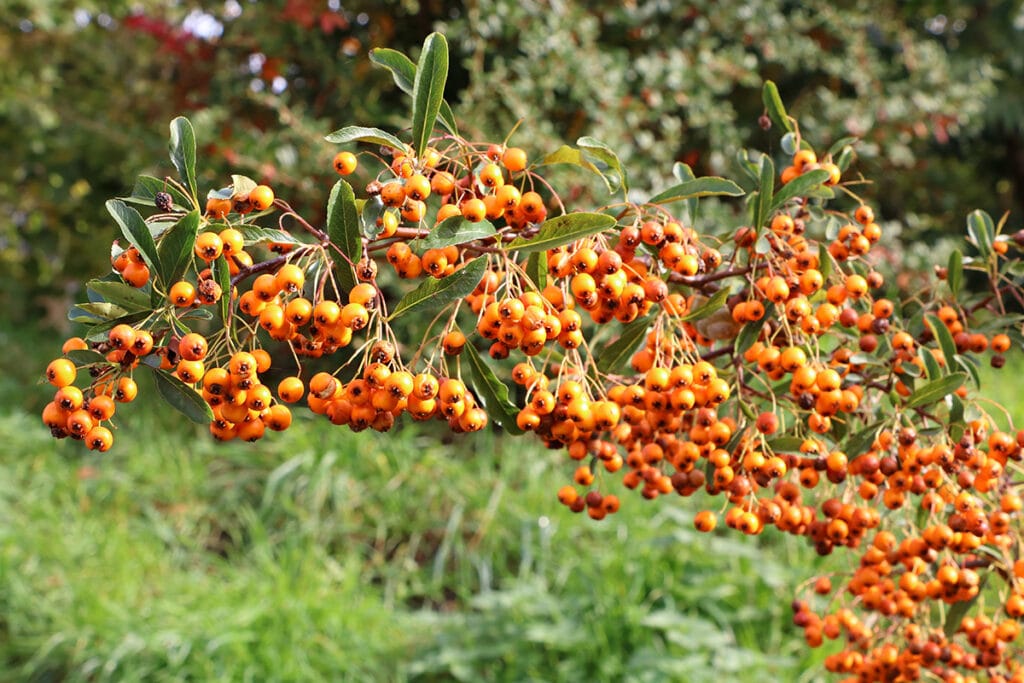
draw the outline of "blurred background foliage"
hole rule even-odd
[[[103,267],[111,228],[102,208],[105,198],[127,193],[137,172],[165,173],[166,122],[179,113],[193,117],[202,144],[205,187],[222,186],[232,171],[269,182],[296,206],[316,215],[325,200],[331,150],[321,135],[349,123],[406,126],[406,104],[386,73],[372,67],[366,56],[372,46],[388,46],[414,55],[429,29],[445,30],[456,57],[448,92],[467,132],[478,137],[501,138],[523,118],[516,142],[538,156],[586,134],[602,139],[623,157],[637,190],[655,191],[669,180],[672,161],[685,161],[700,174],[729,174],[743,146],[770,147],[778,135],[759,129],[760,87],[766,77],[777,81],[785,101],[819,151],[843,135],[860,137],[858,171],[876,182],[859,188],[908,250],[901,263],[923,267],[945,238],[959,238],[966,212],[978,206],[996,214],[1024,205],[1024,57],[1017,47],[1024,34],[1024,5],[1019,2],[954,3],[931,1],[873,3],[775,0],[671,2],[667,0],[587,3],[529,0],[424,1],[246,0],[175,2],[108,0],[13,0],[0,6],[0,138],[5,160],[0,172],[0,258],[8,275],[0,285],[10,316],[61,318],[60,308],[84,275]]]

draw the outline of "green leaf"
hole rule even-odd
[[[519,409],[509,398],[507,386],[499,380],[491,369],[485,362],[477,350],[470,343],[464,347],[463,355],[467,360],[473,376],[472,387],[474,394],[482,403],[491,419],[510,433],[518,435],[524,433],[517,425],[516,419]]]
[[[952,336],[945,324],[935,315],[930,314],[926,316],[925,321],[935,338],[938,342],[943,354],[947,370],[950,369],[957,354],[956,345]]]
[[[211,270],[214,277],[222,290],[222,294],[218,302],[220,315],[225,324],[228,324],[230,314],[231,296],[231,278],[229,265],[224,254],[222,254],[211,264]]]
[[[170,158],[178,173],[190,191],[193,198],[197,195],[196,173],[195,169],[196,163],[196,143],[194,130],[189,120],[179,116],[172,120],[170,124],[170,137],[169,146]],[[194,201],[188,203],[194,205]]]
[[[369,54],[370,61],[389,70],[397,87],[408,95],[412,96],[416,73],[416,66],[409,57],[399,51],[387,48],[373,48]],[[438,118],[445,127],[454,135],[459,135],[454,115],[447,101],[442,101]]]
[[[791,156],[795,154],[798,149],[797,137],[795,132],[788,132],[783,135],[780,141],[780,147],[783,153]]]
[[[150,314],[148,311],[132,312],[120,317],[98,323],[90,328],[85,336],[87,341],[105,341],[108,337],[109,331],[119,324],[125,324],[134,325],[147,318]]]
[[[858,138],[853,136],[846,136],[848,137],[843,137],[835,141],[829,148],[826,153],[826,157],[833,156],[841,152],[844,148],[854,144],[858,141]]]
[[[773,123],[788,132],[793,132],[794,128],[792,123],[789,119],[775,83],[768,79],[764,84],[762,91],[762,99],[767,113]]]
[[[152,369],[157,391],[165,401],[192,421],[201,424],[211,422],[214,418],[213,411],[199,393],[176,377],[163,370]]]
[[[995,226],[989,214],[981,210],[974,210],[967,216],[967,229],[970,242],[978,248],[982,257],[987,258],[993,253],[993,245],[995,238]]]
[[[612,374],[618,373],[627,366],[633,354],[645,338],[652,319],[650,316],[639,318],[623,326],[619,336],[597,352],[595,361],[598,369],[602,372]]]
[[[404,153],[408,147],[395,136],[377,128],[357,126],[347,126],[324,137],[329,142],[342,144],[354,141],[365,142],[393,148]]]
[[[847,456],[851,460],[864,454],[872,445],[878,433],[879,429],[883,426],[883,422],[873,422],[848,438],[845,444],[845,452]]]
[[[906,407],[910,408],[926,406],[939,400],[962,386],[967,377],[966,373],[958,372],[924,384],[913,393],[906,402]]]
[[[963,256],[959,249],[953,249],[949,257],[947,265],[947,283],[953,296],[958,297],[962,288],[963,280]]]
[[[762,331],[764,324],[764,319],[745,324],[736,337],[734,348],[734,355],[738,357],[747,351],[758,339]]]
[[[549,154],[542,159],[538,165],[548,165],[567,164],[576,165],[602,177],[605,181],[607,186],[607,180],[598,168],[586,158],[581,150],[565,145],[563,145],[555,151]],[[612,189],[609,185],[609,193]]]
[[[416,69],[412,95],[413,99],[412,132],[413,142],[417,155],[422,155],[427,146],[439,113],[443,99],[444,90],[448,74],[448,46],[445,36],[439,33],[430,33],[424,42]]]
[[[827,282],[832,273],[833,267],[832,259],[824,242],[819,244],[818,252],[819,258],[819,272],[821,273],[823,280]]]
[[[416,242],[424,249],[441,248],[451,245],[457,245],[495,235],[496,231],[492,223],[488,221],[470,222],[460,215],[455,215],[446,219],[432,229],[426,237]]]
[[[981,382],[979,371],[976,362],[972,359],[958,354],[955,358],[956,363],[967,372],[976,388],[980,388]]]
[[[944,634],[948,637],[952,637],[960,627],[963,619],[978,600],[989,575],[985,574],[978,588],[978,592],[974,596],[967,600],[958,601],[952,604],[946,614],[946,619],[943,626]]]
[[[602,172],[611,193],[621,188],[624,192],[628,192],[628,187],[626,175],[619,158],[606,144],[590,136],[579,137],[576,143],[585,156],[600,161],[608,168]]]
[[[184,210],[194,205],[191,200],[174,186],[161,179],[146,175],[141,175],[137,178],[130,197],[123,198],[127,201],[155,207],[155,197],[158,192],[166,192],[171,195],[174,208]]]
[[[247,176],[236,174],[231,175],[232,181],[232,196],[247,195],[257,186],[257,182]]]
[[[287,232],[276,229],[264,228],[254,224],[241,224],[236,227],[242,234],[245,246],[250,246],[262,242],[279,242],[291,244],[300,244],[300,241]]]
[[[433,310],[439,310],[451,303],[467,296],[474,290],[482,277],[487,266],[486,258],[476,258],[450,275],[440,279],[428,278],[419,286],[400,300],[388,319],[392,321],[399,317],[428,304]]]
[[[742,188],[732,181],[721,177],[713,176],[707,176],[680,183],[653,196],[648,202],[655,204],[666,204],[687,199],[711,196],[741,196],[745,194]]]
[[[523,237],[517,238],[507,245],[507,250],[528,253],[547,250],[573,242],[584,237],[610,229],[616,224],[615,218],[604,214],[583,212],[576,212],[556,217],[545,221],[537,234],[529,238]]]
[[[781,207],[787,202],[793,198],[805,196],[813,189],[828,180],[830,176],[827,170],[821,169],[815,169],[806,172],[793,179],[782,187],[772,200],[769,210],[770,213]]]
[[[770,440],[766,443],[773,453],[783,453],[787,452],[794,453],[798,452],[804,440],[800,437],[796,436],[783,436]]]
[[[772,203],[775,179],[775,171],[773,162],[768,155],[763,155],[760,162],[759,190],[754,203],[754,210],[753,225],[755,230],[759,231],[764,224],[769,214]]]
[[[341,286],[349,292],[357,283],[354,266],[362,257],[363,246],[361,234],[360,218],[353,189],[345,179],[339,179],[331,190],[327,210],[327,232],[329,240],[347,256],[351,264],[340,258],[335,258],[337,272]]]
[[[123,309],[127,312],[134,312],[150,310],[150,297],[143,291],[121,282],[94,279],[86,283],[87,289],[99,295],[102,299]]]
[[[193,210],[184,216],[171,228],[162,235],[158,248],[160,279],[168,288],[180,279],[192,262],[193,258],[194,248],[200,221],[199,210]]]
[[[152,273],[159,274],[159,258],[155,242],[144,220],[138,211],[117,199],[111,199],[106,202],[106,207],[108,211],[118,224],[125,239],[137,249]]]
[[[713,296],[703,303],[683,316],[682,320],[691,322],[709,317],[722,308],[730,295],[730,289],[723,287],[716,292]]]
[[[96,351],[87,349],[78,349],[67,352],[65,356],[73,362],[76,366],[81,367],[97,363],[108,363],[107,359],[100,353]]]
[[[105,320],[110,320],[125,316],[131,312],[113,303],[107,302],[87,302],[77,304],[76,303],[75,308]]]
[[[931,350],[926,347],[921,347],[919,351],[926,368],[926,373],[929,380],[937,379],[944,374],[942,369]]]
[[[673,165],[672,175],[680,183],[685,183],[696,180],[696,176],[690,166],[681,162],[675,162]],[[686,218],[692,223],[696,222],[699,203],[699,196],[691,196],[685,199]],[[743,193],[742,187],[738,189]]]
[[[532,252],[529,256],[525,269],[526,273],[538,290],[542,290],[547,284],[547,278],[548,274],[546,258],[543,252]]]

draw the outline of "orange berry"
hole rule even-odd
[[[265,211],[271,207],[275,198],[273,190],[268,185],[258,185],[249,192],[248,199],[255,211]]]
[[[523,149],[515,147],[509,147],[504,152],[501,158],[503,166],[511,172],[518,172],[524,170],[527,164],[527,155]]]
[[[64,358],[59,358],[50,362],[46,370],[46,376],[48,381],[54,386],[61,388],[71,385],[75,380],[77,374],[77,370],[73,362]]]
[[[343,151],[336,154],[333,161],[333,166],[336,172],[341,175],[348,175],[354,172],[358,165],[357,157],[351,152]]]

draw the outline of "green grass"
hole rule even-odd
[[[442,443],[440,431],[403,429],[391,435],[357,434],[309,418],[257,444],[214,444],[201,429],[158,410],[145,382],[138,402],[121,410],[114,451],[97,457],[76,444],[51,440],[35,415],[48,390],[33,384],[54,341],[10,333],[0,336],[12,359],[0,372],[0,597],[0,680],[65,681],[567,680],[818,681],[822,653],[807,650],[789,618],[792,589],[822,564],[802,542],[773,533],[751,540],[729,533],[699,536],[690,521],[702,499],[645,501],[623,490],[623,511],[600,524],[565,511],[553,497],[573,468],[564,455],[489,433]]]

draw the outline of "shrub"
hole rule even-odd
[[[701,176],[677,162],[671,185],[641,203],[631,199],[629,175],[615,150],[588,135],[532,162],[510,132],[501,140],[467,140],[444,97],[449,57],[445,37],[432,33],[415,63],[398,51],[381,49],[371,55],[412,98],[411,126],[400,136],[375,127],[345,126],[326,137],[341,146],[323,223],[306,219],[271,188],[241,175],[201,196],[194,129],[184,117],[172,120],[170,150],[177,177],[140,177],[131,197],[106,202],[122,236],[112,250],[112,273],[86,283],[91,297],[71,310],[88,333],[69,339],[45,372],[56,393],[42,415],[55,437],[77,439],[99,452],[114,445],[109,422],[136,395],[135,372],[151,372],[162,399],[221,438],[255,441],[291,425],[291,406],[303,400],[311,411],[342,427],[389,431],[398,419],[439,420],[458,433],[496,425],[509,434],[529,433],[573,460],[572,480],[551,492],[566,507],[598,521],[637,501],[610,492],[614,478],[645,499],[706,494],[713,503],[695,515],[695,528],[708,533],[721,524],[751,536],[772,528],[806,538],[822,555],[844,547],[860,553],[849,575],[813,578],[794,602],[794,621],[813,648],[842,635],[846,644],[826,660],[828,670],[874,681],[985,671],[996,680],[1022,677],[1014,645],[1024,611],[1024,561],[1018,560],[1020,499],[1014,484],[1024,434],[1003,430],[976,395],[981,357],[997,368],[1020,337],[1019,236],[977,210],[967,220],[970,256],[956,249],[923,290],[899,297],[872,264],[885,235],[871,207],[858,199],[852,138],[818,148],[802,135],[771,81],[763,84],[761,126],[779,137],[776,156],[745,150],[739,177]],[[600,176],[612,197],[609,204],[582,212],[544,176],[555,165],[571,165]],[[732,225],[705,218],[711,201],[731,210]],[[991,286],[977,295],[963,286],[968,272]],[[354,172],[369,182],[358,193],[348,179]]]

